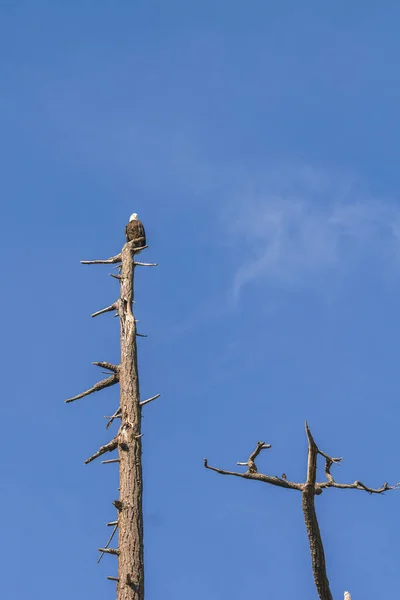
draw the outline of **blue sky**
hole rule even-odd
[[[122,247],[125,222],[136,211],[146,225],[150,247],[145,258],[159,263],[158,269],[144,269],[137,274],[136,311],[141,331],[149,335],[139,343],[142,397],[163,394],[144,411],[144,443],[147,600],[217,600],[267,597],[316,599],[299,494],[204,471],[202,459],[229,470],[246,458],[260,438],[273,446],[258,462],[261,470],[301,481],[305,475],[306,444],[303,425],[306,417],[322,450],[346,459],[336,474],[339,481],[361,480],[372,487],[399,480],[400,212],[398,162],[400,76],[398,71],[400,6],[395,2],[270,2],[104,1],[34,2],[0,1],[0,61],[3,85],[0,97],[3,286],[1,295],[2,315],[3,413],[1,433],[5,450],[1,468],[3,599],[59,599],[114,598],[114,584],[104,578],[117,572],[115,560],[106,556],[98,567],[96,549],[107,541],[106,522],[113,519],[117,484],[115,467],[82,462],[111,437],[102,418],[118,406],[115,387],[68,406],[62,400],[91,386],[102,375],[90,361],[118,361],[118,323],[107,314],[92,321],[89,314],[111,303],[119,292],[108,267],[83,267],[78,260],[111,256]],[[354,600],[379,598],[383,589],[392,596],[398,591],[399,494],[373,496],[353,491],[328,490],[316,500],[333,594],[338,599],[349,588]]]

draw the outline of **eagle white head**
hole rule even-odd
[[[129,221],[138,220],[138,216],[137,213],[133,213],[130,217]]]

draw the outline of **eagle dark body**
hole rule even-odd
[[[135,240],[134,247],[138,248],[146,246],[146,237],[145,230],[142,223],[137,219],[129,221],[127,225],[125,230],[126,240],[128,242]]]

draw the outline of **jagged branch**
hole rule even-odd
[[[263,449],[270,449],[271,445],[264,442],[257,442],[257,444],[256,448],[251,454],[246,462],[238,462],[237,465],[240,466],[247,466],[248,468],[248,472],[251,473],[257,473],[257,468],[255,463],[255,459],[256,459]]]
[[[323,489],[326,488],[351,489],[355,489],[367,492],[370,494],[382,494],[387,491],[391,490],[400,489],[400,482],[390,486],[386,481],[380,488],[370,488],[366,486],[360,481],[356,480],[353,484],[342,484],[334,482],[327,482],[317,483],[317,488]]]
[[[82,393],[75,396],[66,400],[65,399],[65,403],[73,402],[91,394],[102,390],[119,382],[119,374],[114,372],[111,376],[106,379],[104,379],[97,383],[91,388]]]
[[[262,441],[258,441],[255,450],[250,455],[246,462],[238,462],[238,466],[247,466],[247,469],[246,473],[230,471],[210,466],[206,457],[204,460],[204,466],[208,469],[224,475],[228,475],[265,482],[275,486],[302,491],[302,484],[290,481],[285,478],[259,473],[256,465],[255,460],[264,449],[270,449],[271,445]]]
[[[116,435],[116,437],[107,444],[106,444],[99,449],[96,453],[87,459],[85,460],[85,464],[88,464],[104,454],[108,452],[114,451],[118,446],[118,438]]]
[[[386,491],[400,488],[400,482],[391,486],[386,482],[379,488],[372,488],[368,487],[361,482],[357,480],[353,483],[349,484],[336,482],[330,472],[331,466],[334,464],[340,465],[343,459],[341,458],[333,458],[318,449],[318,453],[325,458],[325,474],[328,481],[326,482],[317,483],[316,486],[321,489],[327,488],[350,489],[356,489],[367,492],[370,494],[381,494]]]

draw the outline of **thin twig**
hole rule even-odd
[[[104,548],[104,550],[108,548],[118,528],[118,524],[116,524]],[[100,563],[101,560],[104,555],[105,552],[103,551],[100,555],[98,560],[97,563]]]
[[[143,406],[151,402],[160,397],[161,394],[158,394],[156,395],[141,402],[140,401],[140,406]]]
[[[104,461],[102,461],[102,465],[103,464],[119,463],[121,459],[117,458],[115,459],[112,459]]]
[[[138,262],[134,262],[134,266],[152,267],[158,266],[158,264],[156,263],[148,263]]]
[[[120,406],[115,413],[110,417],[104,417],[109,419],[109,421],[106,426],[106,429],[108,429],[116,418],[121,418],[122,411]]]
[[[119,578],[111,576],[107,576],[107,580],[118,582],[119,582]]]
[[[106,379],[104,379],[97,383],[91,388],[80,394],[74,397],[65,400],[65,403],[69,403],[75,401],[93,393],[99,391],[115,384],[119,382],[119,377],[117,373],[115,373]]]
[[[92,362],[93,365],[96,366],[107,369],[116,373],[119,372],[119,365],[115,365],[111,363],[107,362]]]
[[[119,254],[104,260],[98,260],[80,261],[82,265],[83,264],[114,264],[122,261],[122,255],[120,252]]]
[[[118,305],[117,302],[116,302],[111,305],[92,314],[91,317],[93,318],[99,315],[103,314],[107,312],[110,312],[117,309]]]

